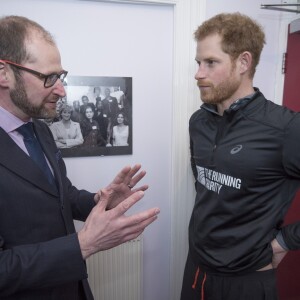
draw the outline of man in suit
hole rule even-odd
[[[99,251],[111,248],[136,237],[157,218],[159,208],[152,208],[128,217],[123,214],[142,198],[147,185],[133,188],[144,176],[145,172],[140,170],[140,165],[128,166],[122,169],[108,186],[95,193],[76,189],[67,177],[64,162],[47,125],[36,119],[55,118],[56,101],[65,96],[65,92],[62,81],[68,73],[62,69],[59,51],[51,35],[40,25],[24,17],[8,16],[0,19],[0,195],[0,300],[29,300],[84,300],[93,299],[87,280],[85,259]],[[73,219],[85,221],[83,228],[77,234],[74,227]],[[36,152],[42,152],[42,159],[33,161]],[[42,151],[30,148],[30,143],[41,147]],[[44,169],[38,165],[40,160],[46,161]],[[30,138],[23,129],[30,128]],[[48,176],[43,172],[49,169]]]
[[[102,100],[103,112],[109,118],[110,118],[112,122],[113,120],[116,116],[119,110],[118,102],[116,97],[112,97],[111,95],[110,88],[106,88],[105,91],[105,98]]]

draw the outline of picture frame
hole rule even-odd
[[[109,156],[110,155],[128,155],[132,154],[132,90],[132,77],[126,77],[79,76],[68,76],[64,83],[66,96],[57,102],[57,118],[43,121],[47,122],[58,148],[59,148],[63,157]]]

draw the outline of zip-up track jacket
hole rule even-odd
[[[190,252],[195,262],[205,271],[215,273],[229,274],[245,273],[262,268],[272,261],[272,253],[271,243],[280,229],[288,249],[300,249],[300,222],[281,228],[286,213],[300,184],[300,114],[266,100],[262,93],[258,89],[249,101],[245,101],[238,107],[232,107],[224,112],[223,116],[218,115],[210,106],[205,104],[191,116],[189,129],[190,133],[191,163],[196,182],[196,194],[195,204],[189,226],[189,234]]]

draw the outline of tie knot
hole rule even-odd
[[[32,139],[36,136],[34,136],[33,123],[31,122],[27,122],[29,123],[24,124],[18,128],[16,130],[22,135],[24,139]]]

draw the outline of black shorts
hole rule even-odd
[[[275,270],[259,271],[249,273],[244,275],[222,276],[223,275],[210,274],[203,272],[193,262],[188,255],[187,262],[185,268],[181,296],[181,300],[278,300],[276,284]]]

